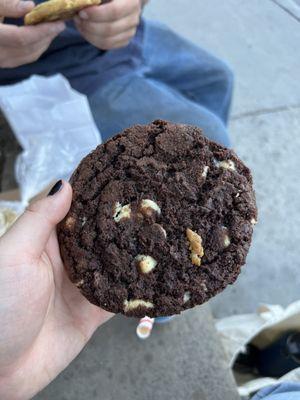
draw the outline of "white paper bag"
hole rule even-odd
[[[244,352],[246,345],[251,342],[258,348],[263,348],[275,341],[282,333],[290,331],[300,331],[300,301],[297,301],[285,308],[278,305],[263,305],[259,307],[256,314],[249,314],[233,316],[216,321],[216,327],[224,347],[228,362],[232,368],[237,357],[240,352]],[[266,377],[255,379],[250,376],[248,381],[238,387],[240,396],[247,396],[267,386],[278,383],[288,381],[300,381],[300,368],[297,368],[278,379],[270,378]]]

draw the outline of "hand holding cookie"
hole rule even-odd
[[[64,25],[62,22],[58,22],[51,24],[42,24],[36,27],[20,27],[12,25],[8,25],[3,22],[4,17],[10,17],[15,18],[22,17],[34,7],[34,3],[31,1],[9,0],[0,0],[0,68],[13,68],[36,61],[46,50],[57,35],[64,29]]]
[[[139,24],[142,6],[145,2],[140,0],[112,0],[111,2],[98,6],[90,7],[80,12],[78,17],[75,18],[75,22],[78,29],[85,39],[96,47],[103,50],[107,50],[126,46],[135,35],[138,24]]]
[[[49,196],[31,205],[0,240],[0,319],[1,323],[0,340],[0,400],[28,399],[45,386],[61,372],[81,350],[97,327],[112,315],[90,304],[71,283],[67,277],[60,256],[55,229],[55,225],[65,216],[71,204],[72,190],[68,183],[59,181],[54,187]]]

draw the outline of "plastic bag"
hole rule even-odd
[[[5,208],[10,207],[19,212],[26,207],[30,199],[47,187],[52,181],[62,178],[67,179],[83,157],[101,143],[101,135],[96,126],[92,116],[87,97],[73,90],[68,82],[63,76],[58,74],[50,77],[33,76],[29,79],[17,84],[0,87],[0,106],[23,150],[16,163],[15,172],[21,195],[21,203],[5,204]],[[4,208],[4,204],[0,203],[0,207]]]
[[[239,353],[244,351],[247,344],[251,343],[259,348],[263,348],[275,341],[281,334],[290,331],[300,331],[300,301],[296,301],[285,308],[279,305],[263,305],[259,307],[256,314],[249,314],[227,317],[216,321],[216,327],[219,334],[230,366],[232,368]],[[256,378],[247,373],[244,383],[240,384],[238,388],[240,396],[247,396],[267,386],[288,381],[300,381],[300,368],[297,368],[278,379],[267,377]]]

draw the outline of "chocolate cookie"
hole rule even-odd
[[[135,126],[126,130],[99,147],[84,159],[72,176],[73,200],[70,211],[58,228],[58,234],[62,257],[70,278],[90,302],[112,312],[138,317],[171,315],[205,302],[235,281],[245,260],[250,244],[257,213],[250,170],[237,158],[234,152],[206,139],[199,128],[185,125],[177,125],[162,121],[156,121],[146,126]]]
[[[101,4],[101,0],[49,0],[38,5],[30,12],[26,15],[24,21],[26,25],[35,25],[44,22],[48,22],[60,20],[65,20],[73,18],[77,13],[88,6],[97,5]]]

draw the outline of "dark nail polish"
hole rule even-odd
[[[62,187],[63,183],[62,184],[62,180],[59,180],[52,188],[48,194],[48,196],[52,196],[56,194],[58,192],[59,192]]]

